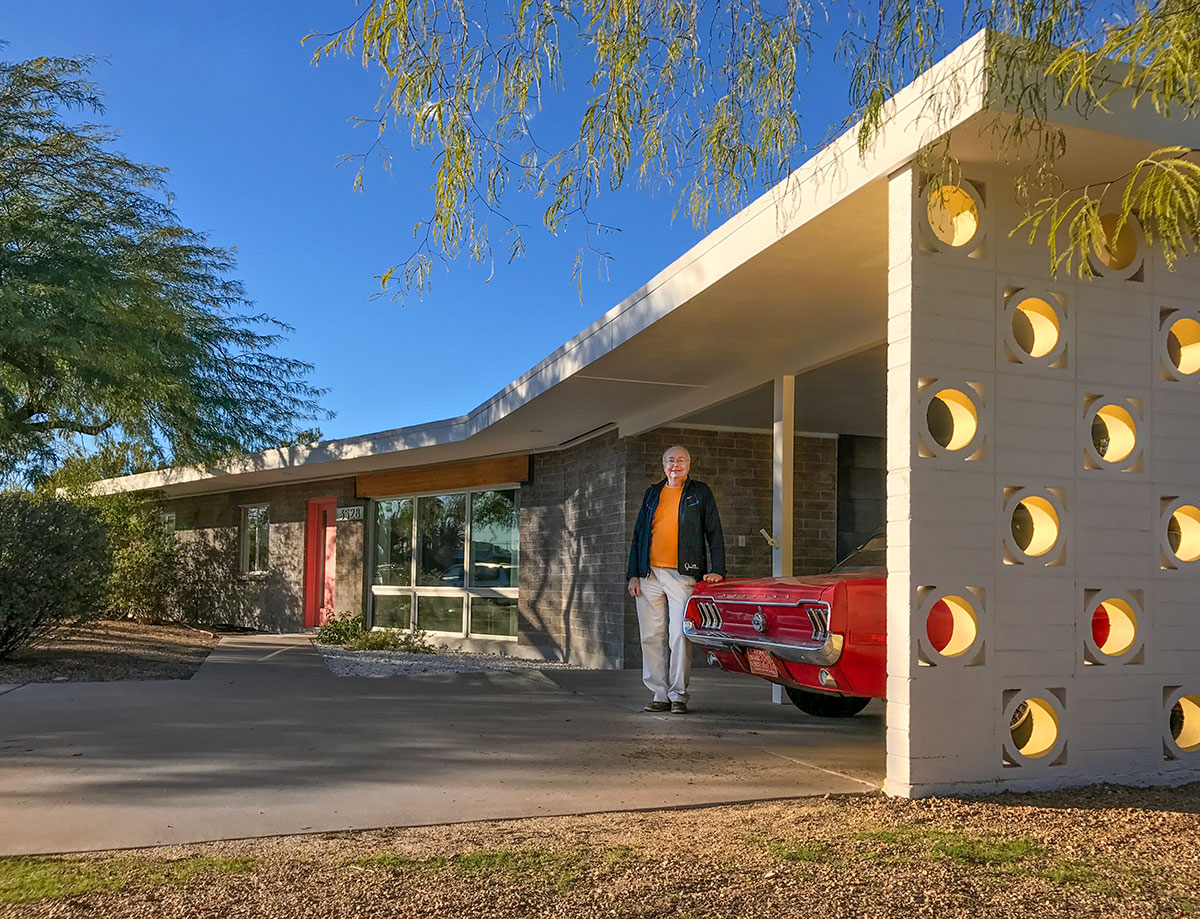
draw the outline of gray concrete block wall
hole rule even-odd
[[[193,617],[207,622],[250,626],[270,631],[292,631],[304,627],[304,564],[307,500],[320,497],[337,496],[339,506],[365,504],[355,497],[355,481],[353,477],[167,500],[163,509],[175,512],[179,556],[187,583],[184,600]],[[363,522],[339,522],[337,541],[338,557],[335,608],[357,612],[362,606],[363,560]],[[244,575],[240,572],[239,531],[242,505],[264,503],[270,506],[269,549],[269,573]]]
[[[1200,750],[1179,750],[1171,741],[1170,706],[1178,692],[1200,693],[1200,565],[1171,559],[1164,548],[1170,499],[1200,501],[1200,375],[1174,378],[1163,365],[1165,315],[1200,315],[1200,263],[1185,259],[1172,274],[1143,240],[1128,271],[1103,270],[1094,280],[1050,276],[1046,249],[1007,235],[1022,213],[1012,195],[1012,176],[1001,169],[966,165],[962,174],[979,192],[981,223],[977,239],[960,251],[931,241],[913,170],[893,175],[890,196],[888,411],[888,790],[903,795],[1062,786],[1098,781],[1170,782],[1200,779]],[[1015,291],[1044,294],[1057,307],[1061,347],[1041,361],[1014,350],[1010,322]],[[959,658],[940,655],[927,637],[926,612],[937,595],[970,596],[979,617],[976,644]],[[978,415],[978,433],[957,451],[931,443],[925,408],[932,393],[948,386],[969,393]],[[1127,462],[1106,465],[1095,460],[1089,408],[1107,401],[1127,406],[1138,428],[1137,446]],[[1059,539],[1044,556],[1026,557],[1014,545],[1012,506],[1024,495],[1043,495],[1060,517]],[[1103,597],[1127,597],[1137,613],[1136,640],[1128,652],[1112,656],[1095,653],[1091,613]],[[1021,699],[1042,699],[1058,721],[1043,755],[1025,755],[1013,739],[1009,720]]]
[[[883,437],[843,435],[838,438],[837,499],[837,558],[842,559],[884,526],[886,519],[886,441]]]
[[[534,455],[531,479],[521,489],[520,537],[521,553],[518,642],[538,647],[544,656],[598,668],[622,666],[624,623],[622,619],[625,558],[625,444],[612,432],[569,449]]]

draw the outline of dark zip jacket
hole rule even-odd
[[[726,572],[723,533],[715,501],[709,488],[705,483],[689,478],[683,483],[679,506],[678,537],[678,573],[698,579],[710,571],[725,576]],[[635,526],[626,577],[648,577],[650,572],[651,526],[666,478],[647,488]],[[711,569],[706,563],[711,556]]]

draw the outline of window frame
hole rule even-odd
[[[470,632],[472,596],[519,600],[520,593],[519,578],[517,587],[471,587],[473,561],[471,557],[471,537],[473,510],[472,494],[489,491],[516,491],[518,566],[520,562],[520,499],[521,483],[514,482],[459,488],[439,489],[373,497],[370,501],[369,513],[371,522],[368,555],[371,567],[367,575],[370,619],[373,629],[375,596],[411,596],[411,621],[416,629],[421,629],[418,607],[420,596],[462,597],[463,601],[462,626],[459,631],[437,631],[425,629],[431,636],[504,642],[517,642],[517,635],[499,635]],[[418,499],[458,494],[465,495],[465,514],[463,539],[464,555],[464,587],[421,586],[416,583],[420,552],[418,537],[419,514]],[[376,533],[375,529],[376,507],[378,503],[406,498],[413,500],[410,572],[410,586],[374,584]]]
[[[261,576],[270,573],[270,504],[266,501],[239,505],[240,512],[239,541],[239,566],[241,575],[250,577]],[[264,523],[254,525],[254,530],[261,530],[261,539],[256,539],[257,558],[252,560],[250,556],[250,512],[259,508],[264,509],[266,514]],[[251,567],[252,562],[256,564],[261,563],[262,567]]]

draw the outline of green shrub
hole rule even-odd
[[[95,454],[68,457],[59,469],[38,483],[36,491],[42,497],[67,499],[96,513],[107,529],[112,565],[107,587],[107,612],[116,617],[128,617],[151,622],[176,621],[182,619],[176,599],[182,597],[174,535],[166,530],[163,520],[164,503],[160,495],[143,493],[94,494],[94,483],[101,479],[147,471],[156,467],[135,445],[115,443],[101,447]]]
[[[113,564],[107,587],[107,605],[113,615],[151,622],[173,621],[182,618],[174,608],[172,601],[177,592],[177,577],[174,535],[165,529],[159,502],[146,500],[142,495],[120,495],[103,499],[96,504],[107,529]]]
[[[373,629],[365,632],[343,645],[349,651],[396,651],[420,654],[433,654],[436,649],[428,641],[424,631],[402,631],[387,629]]]
[[[365,633],[363,613],[338,613],[334,618],[318,628],[316,635],[316,642],[320,644],[341,646]]]
[[[365,630],[363,613],[346,613],[340,614],[317,630],[316,643],[340,646],[352,651],[399,651],[409,653],[434,653],[435,648],[427,639],[425,631],[403,631],[388,629]]]
[[[53,628],[98,618],[106,612],[105,592],[112,564],[105,527],[96,510],[51,497],[36,501],[18,494],[0,494],[0,615],[0,660],[37,641]]]

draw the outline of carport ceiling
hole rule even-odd
[[[796,376],[795,407],[795,426],[797,431],[862,435],[884,436],[886,427],[886,346],[878,346]],[[681,419],[682,424],[768,430],[772,428],[774,405],[773,384],[767,383],[722,403],[694,413]]]

